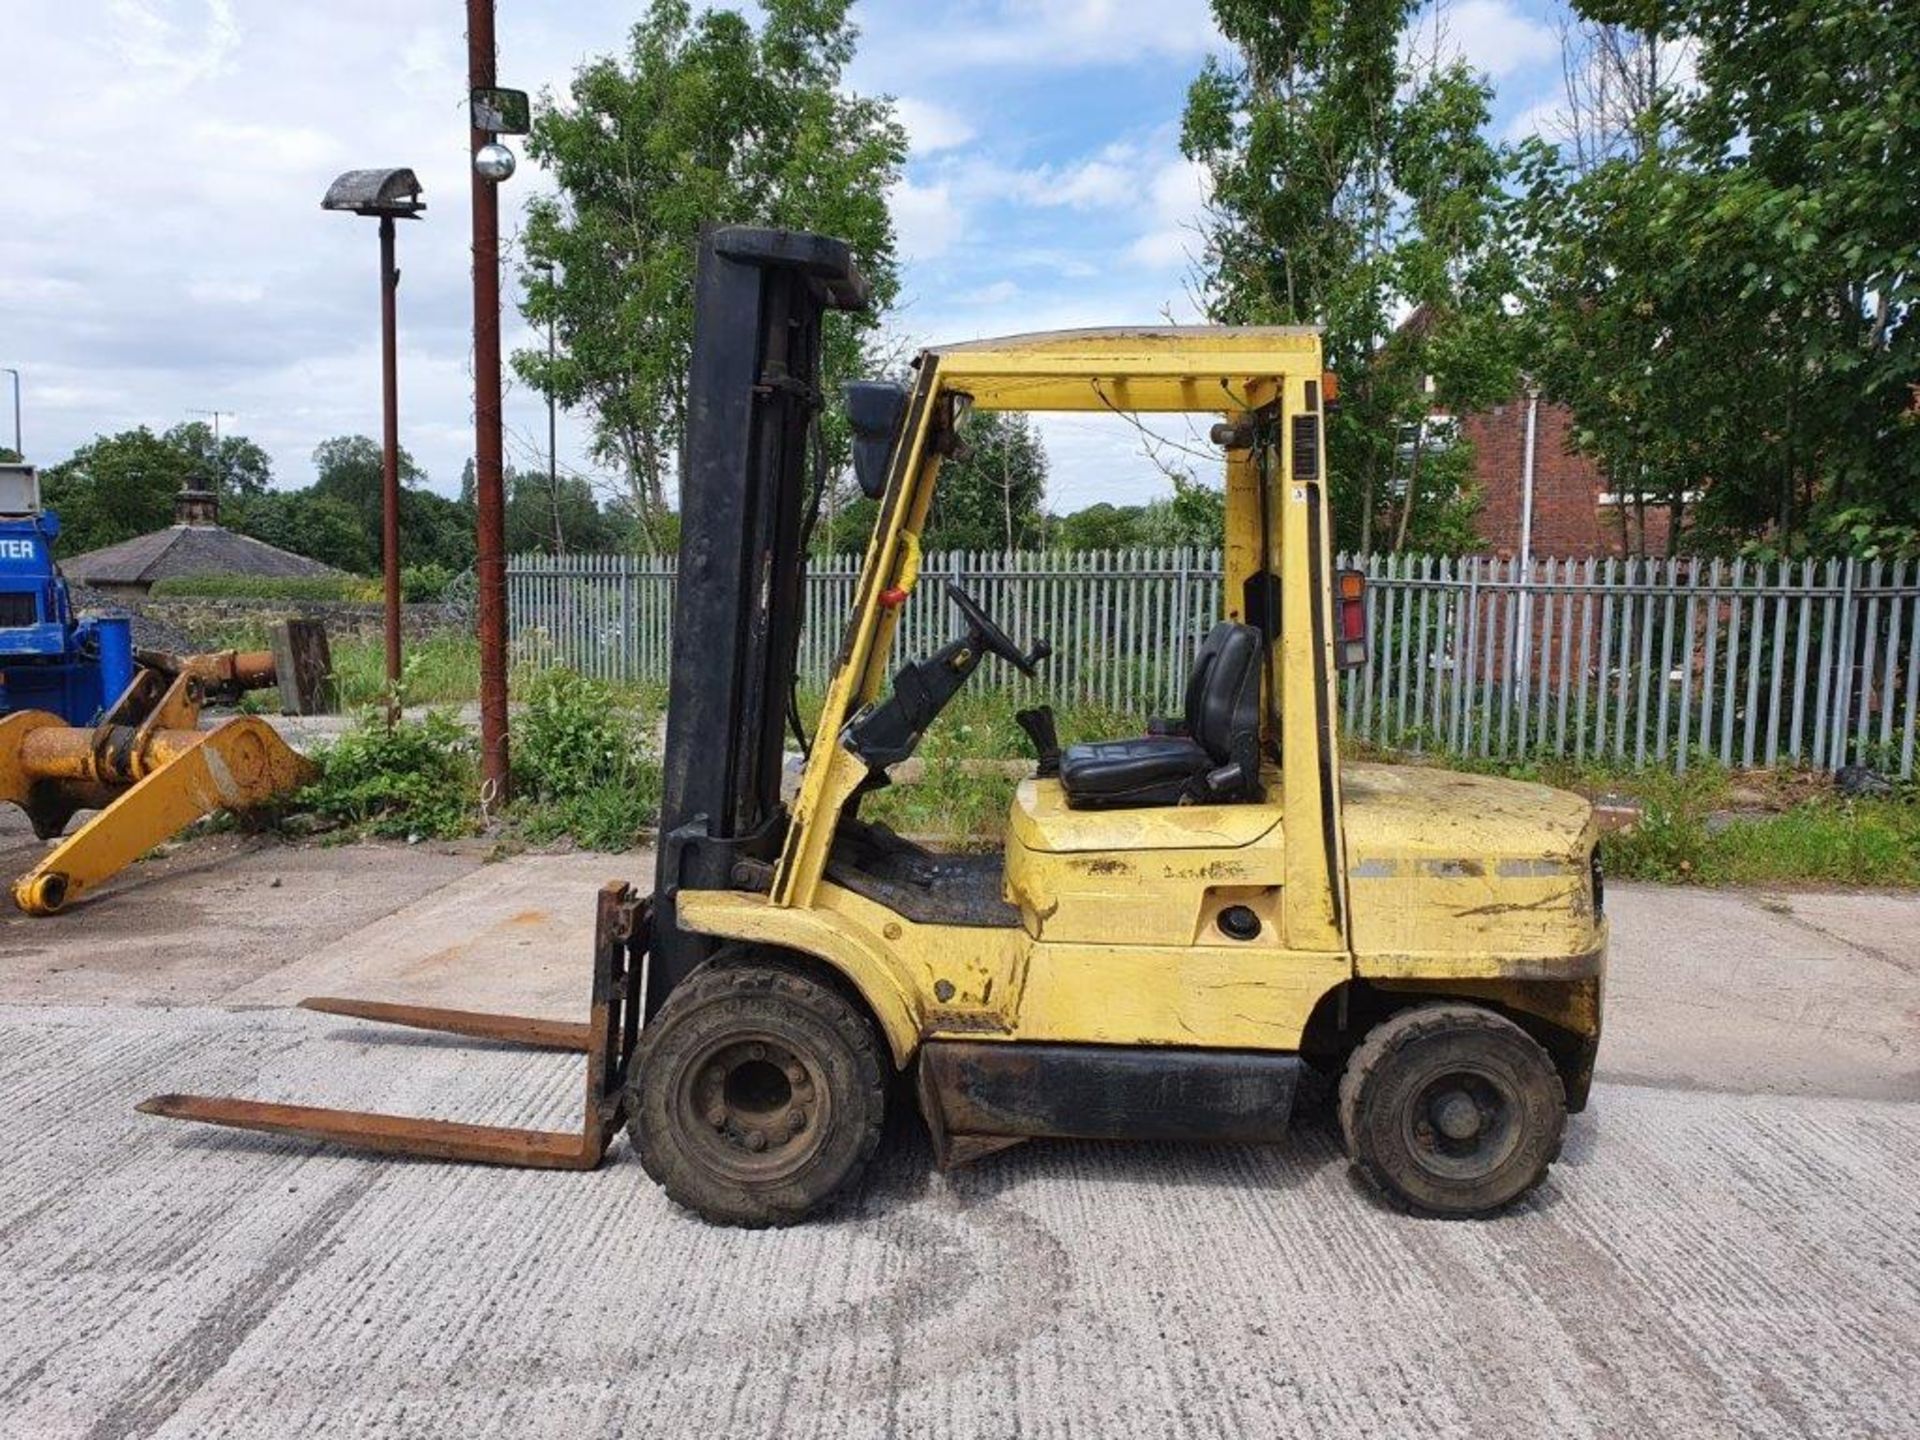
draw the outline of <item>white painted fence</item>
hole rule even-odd
[[[1838,766],[1857,762],[1911,776],[1920,680],[1920,565],[1853,561],[1759,564],[1700,560],[1540,561],[1524,577],[1513,561],[1398,555],[1357,562],[1368,572],[1372,662],[1342,679],[1347,730],[1381,745],[1503,757],[1557,753],[1683,768],[1703,753],[1730,765]],[[1019,639],[1046,636],[1056,651],[1036,682],[991,665],[976,681],[1006,685],[1021,698],[1092,704],[1135,715],[1177,711],[1194,649],[1222,608],[1218,552],[1139,550],[1080,554],[930,554],[896,637],[896,662],[937,648],[956,628],[938,582],[957,580]],[[664,557],[522,555],[509,562],[509,608],[516,655],[525,662],[565,664],[610,681],[663,682],[668,668],[673,561]],[[810,571],[801,655],[803,682],[824,683],[857,580],[857,556],[817,560]]]

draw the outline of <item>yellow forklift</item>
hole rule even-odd
[[[825,316],[865,305],[868,291],[842,243],[810,234],[731,228],[710,236],[700,262],[658,870],[650,899],[615,884],[602,893],[591,1020],[580,1026],[330,999],[307,1002],[334,1013],[585,1051],[589,1074],[581,1132],[531,1132],[229,1099],[156,1096],[149,1112],[465,1161],[591,1168],[623,1122],[646,1169],[676,1201],[713,1221],[751,1226],[799,1221],[851,1186],[877,1147],[889,1093],[914,1095],[943,1166],[1037,1137],[1278,1141],[1307,1070],[1338,1080],[1338,1118],[1355,1166],[1394,1204],[1453,1217],[1495,1211],[1539,1184],[1588,1092],[1598,1038],[1606,935],[1593,815],[1582,798],[1530,784],[1421,768],[1339,762],[1335,671],[1366,659],[1363,585],[1331,565],[1323,419],[1330,392],[1312,329],[1143,328],[1034,335],[925,350],[908,385],[856,384],[846,395],[857,479],[879,511],[818,724],[806,737],[792,696],[807,538],[824,476],[809,473]],[[984,661],[1037,673],[1047,642],[1019,643],[966,592],[921,593],[919,534],[970,410],[1208,416],[1226,469],[1226,608],[1199,645],[1182,709],[1141,736],[1059,748],[1047,710],[1022,712],[1038,763],[1013,800],[1004,849],[985,854],[935,852],[858,815]],[[904,606],[950,603],[959,620],[953,641],[888,675],[891,643]],[[794,799],[781,799],[788,741],[805,756]]]

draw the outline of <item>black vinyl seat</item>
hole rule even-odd
[[[1060,776],[1070,808],[1143,808],[1201,801],[1224,802],[1259,799],[1259,705],[1262,641],[1257,628],[1225,621],[1212,629],[1199,651],[1187,686],[1184,717],[1170,726],[1160,721],[1155,733],[1138,738],[1068,746],[1061,759]]]

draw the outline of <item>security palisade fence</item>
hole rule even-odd
[[[1378,555],[1339,561],[1367,573],[1371,661],[1341,678],[1346,731],[1380,747],[1491,757],[1561,756],[1684,769],[1705,755],[1729,766],[1868,767],[1912,776],[1920,680],[1920,565],[1846,560],[1765,564],[1694,559],[1541,561]],[[1219,552],[1144,549],[1113,553],[929,553],[895,639],[895,663],[937,649],[957,624],[941,588],[950,579],[970,591],[1018,638],[1046,636],[1055,653],[1035,680],[989,665],[974,682],[1000,685],[1024,703],[1044,699],[1145,716],[1178,711],[1195,648],[1222,609]],[[670,658],[674,563],[668,556],[517,556],[509,564],[509,605],[516,659],[532,665],[564,665],[615,683],[664,683]],[[825,684],[857,583],[858,557],[817,558],[809,571],[800,664],[803,685]]]

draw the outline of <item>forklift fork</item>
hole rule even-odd
[[[615,881],[601,888],[598,901],[590,1019],[584,1023],[316,996],[299,1002],[305,1009],[442,1033],[585,1054],[587,1063],[584,1115],[579,1131],[529,1130],[243,1099],[173,1094],[154,1096],[136,1107],[145,1114],[337,1143],[359,1149],[431,1159],[543,1169],[592,1170],[625,1120],[626,1076],[639,1031],[642,965],[651,941],[652,901],[635,897],[630,887]]]

